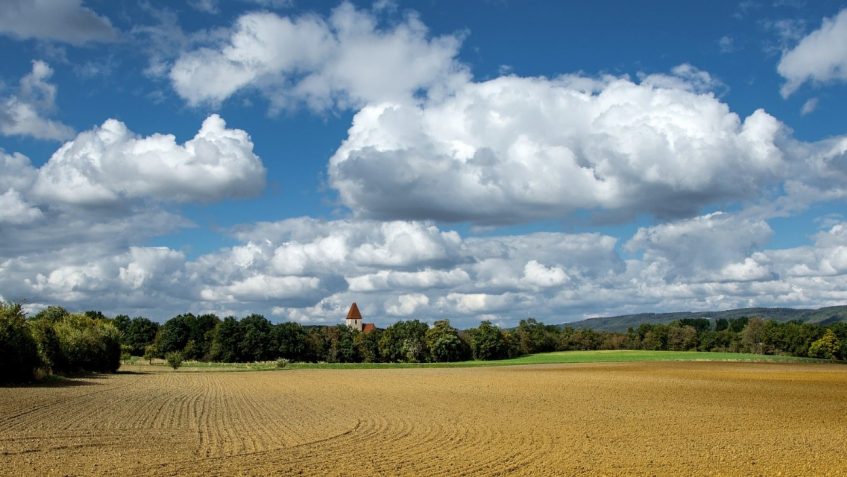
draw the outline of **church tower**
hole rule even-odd
[[[362,331],[363,329],[362,317],[360,312],[356,303],[354,302],[351,306],[348,312],[346,319],[346,325],[350,328],[354,329],[358,331]]]

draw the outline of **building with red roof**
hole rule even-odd
[[[355,302],[351,305],[344,323],[350,328],[362,332],[368,333],[374,331],[376,328],[375,324],[371,323],[364,323],[361,313],[356,303]]]

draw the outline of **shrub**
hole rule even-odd
[[[145,347],[144,352],[143,358],[147,360],[148,364],[152,364],[152,360],[158,356],[158,350],[154,344],[150,344]]]
[[[183,362],[183,358],[182,353],[178,352],[171,352],[166,354],[166,360],[169,366],[170,366],[175,370],[181,366]]]
[[[37,345],[38,351],[42,364],[46,371],[51,372],[58,372],[67,368],[67,364],[61,348],[60,342],[52,322],[44,318],[37,318],[29,321],[30,328],[34,339]]]
[[[835,359],[839,351],[841,344],[832,329],[827,329],[823,336],[812,343],[809,349],[809,357],[828,359]]]
[[[289,364],[289,360],[285,358],[280,358],[276,360],[276,367],[280,369],[285,368]]]
[[[120,367],[121,351],[119,332],[111,323],[81,314],[71,314],[56,323],[54,327],[59,343],[64,363],[64,368],[57,371],[74,372],[92,371],[97,372],[114,372]]]
[[[20,382],[32,379],[36,370],[41,364],[37,346],[20,305],[14,304],[8,304],[0,302],[0,382]]]

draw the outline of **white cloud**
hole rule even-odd
[[[847,297],[847,224],[837,223],[814,237],[809,245],[785,249],[764,249],[769,227],[758,220],[722,212],[639,230],[629,242],[640,255],[624,260],[617,254],[613,237],[596,234],[539,233],[501,237],[468,238],[418,222],[388,223],[393,230],[416,230],[446,249],[438,261],[402,253],[393,259],[377,263],[354,252],[371,241],[390,252],[389,234],[367,221],[294,219],[238,231],[243,243],[189,260],[183,253],[163,247],[125,246],[129,232],[117,241],[106,240],[114,235],[100,230],[85,239],[66,242],[58,248],[36,247],[21,253],[0,253],[0,284],[4,297],[81,308],[146,315],[161,319],[184,311],[242,314],[257,312],[308,323],[339,324],[351,302],[357,301],[367,320],[384,326],[399,318],[414,317],[427,321],[449,318],[459,327],[473,326],[483,317],[509,326],[530,315],[552,324],[595,313],[614,314],[647,311],[709,310],[748,306],[824,306],[843,302]],[[280,271],[274,260],[278,250],[294,245],[302,248],[326,241],[344,243],[344,255],[325,263],[320,254],[305,255],[296,270]]]
[[[200,295],[205,301],[220,302],[283,300],[291,298],[300,298],[313,294],[319,290],[320,280],[314,277],[272,276],[257,274],[224,286],[214,287],[206,287],[201,290]]]
[[[420,90],[437,89],[466,77],[465,69],[454,60],[461,40],[454,36],[428,38],[427,28],[412,15],[388,29],[378,27],[379,19],[344,2],[326,19],[313,15],[286,17],[267,12],[250,13],[240,17],[224,39],[214,38],[208,45],[184,52],[176,60],[170,70],[170,78],[177,93],[193,106],[204,103],[218,104],[244,89],[258,89],[270,100],[272,109],[276,110],[305,102],[311,108],[321,110],[336,106],[343,107],[358,106],[371,101],[407,99]]]
[[[526,301],[530,299],[528,296],[519,295],[512,293],[497,294],[479,293],[450,293],[443,297],[439,301],[439,305],[443,307],[448,307],[461,314],[474,315],[488,314],[505,311],[518,306],[520,301]]]
[[[413,314],[419,309],[423,309],[429,305],[429,298],[425,295],[418,293],[401,295],[385,303],[385,310],[389,315],[403,317],[407,317]]]
[[[531,260],[525,264],[523,281],[530,285],[543,288],[558,286],[562,285],[567,282],[568,277],[564,270],[559,267],[547,267],[535,260]]]
[[[717,212],[699,217],[642,228],[627,242],[626,247],[631,252],[643,251],[645,261],[664,273],[667,278],[698,280],[713,276],[718,270],[725,269],[729,275],[740,272],[740,268],[734,263],[742,262],[754,252],[763,248],[771,238],[772,230],[764,220],[748,218],[737,215]]]
[[[816,98],[811,98],[806,101],[803,105],[801,109],[801,115],[807,115],[815,111],[818,105],[818,98],[814,97]]]
[[[0,191],[6,191],[13,189],[20,191],[24,191],[29,190],[36,179],[37,175],[36,169],[32,167],[31,163],[28,157],[19,153],[7,154],[0,150]]]
[[[732,36],[726,35],[719,38],[718,45],[720,49],[720,52],[725,54],[730,53],[737,51],[737,48],[735,44],[735,41]]]
[[[776,278],[774,274],[765,266],[759,263],[753,257],[746,257],[743,262],[732,263],[724,266],[720,273],[720,277],[728,281],[758,281]]]
[[[412,289],[425,290],[423,289],[456,287],[470,283],[470,275],[463,269],[441,270],[435,270],[428,268],[419,271],[410,272],[387,270],[380,270],[379,272],[350,277],[345,277],[350,291],[355,292],[367,292]]]
[[[4,135],[12,135],[29,136],[41,139],[63,140],[73,135],[73,129],[63,123],[46,118],[45,115],[55,111],[56,86],[48,82],[54,71],[44,61],[32,61],[32,71],[21,79],[17,94],[0,98],[3,109],[0,113],[0,132]]]
[[[43,216],[42,212],[37,208],[26,203],[19,192],[13,189],[11,189],[0,195],[0,224],[19,224],[28,223],[37,220]]]
[[[795,47],[785,52],[778,66],[777,71],[786,81],[781,90],[783,97],[788,97],[807,81],[822,83],[847,80],[847,9],[843,9],[834,18],[824,18],[821,27],[801,39]]]
[[[121,282],[133,289],[142,289],[165,290],[171,287],[178,286],[179,279],[182,278],[181,270],[184,266],[186,259],[183,253],[164,247],[130,247],[125,265],[119,267],[118,276]]]
[[[386,102],[367,106],[357,113],[345,141],[330,160],[329,177],[345,204],[364,217],[472,221],[483,224],[527,221],[542,218],[560,218],[580,209],[598,210],[611,216],[624,217],[647,212],[663,217],[690,216],[707,204],[757,196],[767,186],[782,177],[787,166],[777,142],[784,133],[784,125],[760,109],[743,120],[704,88],[717,84],[708,74],[684,64],[672,75],[651,75],[636,83],[624,78],[592,78],[568,76],[556,79],[504,77],[481,83],[467,83],[443,100],[431,100],[421,105]]]
[[[201,12],[211,14],[215,14],[219,13],[219,6],[217,0],[189,0],[188,3],[189,6],[194,9]]]
[[[139,137],[119,121],[110,118],[100,126],[82,133],[62,146],[39,171],[34,192],[45,200],[76,204],[101,204],[116,203],[129,198],[152,198],[158,200],[193,201],[208,201],[234,196],[248,196],[257,194],[264,186],[264,169],[260,160],[253,152],[253,144],[247,133],[237,129],[227,129],[224,121],[215,114],[206,119],[195,137],[182,145],[177,144],[173,135],[154,134],[148,137]]]
[[[223,120],[214,115],[206,120],[197,135],[183,145],[177,145],[171,135],[135,136],[119,121],[109,120],[103,126],[83,133],[61,147],[46,164],[36,169],[25,155],[0,152],[0,288],[8,298],[33,303],[85,304],[85,308],[125,306],[135,310],[152,306],[171,309],[187,306],[188,300],[199,301],[205,288],[227,300],[250,295],[250,287],[257,284],[258,278],[222,283],[199,281],[182,252],[160,247],[138,247],[150,239],[193,225],[187,220],[162,208],[172,201],[202,201],[256,193],[264,183],[264,168],[252,151],[252,144],[246,132],[226,128]]]
[[[238,233],[238,237],[251,243],[254,247],[269,243],[274,245],[262,245],[269,250],[269,265],[279,272],[287,274],[298,274],[337,270],[343,265],[349,269],[366,269],[370,267],[405,268],[453,260],[461,239],[456,232],[440,230],[432,224],[399,221],[388,222],[339,220],[331,222],[308,218],[296,218],[273,223],[264,223]]]
[[[89,8],[83,6],[81,0],[5,0],[0,11],[0,32],[14,38],[23,39],[55,40],[80,45],[90,42],[114,41],[117,37],[117,33],[108,18],[97,14]]]

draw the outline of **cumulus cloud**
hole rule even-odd
[[[429,298],[425,295],[418,293],[400,295],[385,304],[385,310],[389,315],[403,317],[410,316],[420,309],[429,305]]]
[[[73,129],[63,123],[44,117],[55,110],[56,86],[48,82],[54,71],[44,61],[32,61],[32,71],[20,80],[19,88],[17,93],[0,99],[3,108],[0,112],[0,133],[7,135],[29,136],[41,139],[63,140],[73,136]]]
[[[785,51],[778,66],[777,71],[786,81],[781,90],[782,95],[787,98],[806,82],[823,83],[847,80],[847,9],[843,9],[834,18],[825,18],[820,28],[803,37],[795,47],[789,50]]]
[[[39,209],[25,202],[21,195],[18,191],[11,189],[0,195],[0,223],[19,224],[28,223],[36,220],[44,216]]]
[[[344,107],[357,106],[373,101],[406,99],[422,90],[437,89],[466,77],[465,68],[455,61],[460,42],[459,37],[448,35],[430,39],[426,27],[413,15],[387,28],[380,28],[378,18],[347,3],[343,3],[326,18],[310,15],[287,17],[268,12],[249,13],[240,17],[225,37],[214,36],[206,45],[182,53],[173,64],[169,74],[175,91],[190,104],[218,104],[240,91],[247,89],[259,90],[270,100],[272,109],[279,109],[304,102],[313,109],[322,110],[335,106]]]
[[[615,237],[598,234],[538,233],[496,237],[465,237],[423,222],[387,222],[384,230],[372,221],[295,219],[257,225],[237,232],[240,244],[191,259],[181,252],[162,247],[140,247],[114,241],[66,244],[61,248],[36,248],[12,255],[0,249],[0,288],[6,298],[24,297],[36,303],[57,303],[72,307],[99,308],[109,312],[139,313],[161,319],[183,311],[244,314],[257,312],[306,323],[339,324],[351,302],[357,301],[366,318],[384,326],[395,320],[415,318],[430,321],[447,318],[460,327],[475,326],[480,319],[492,319],[509,326],[530,315],[552,324],[598,313],[613,314],[645,311],[711,310],[747,306],[820,306],[837,304],[847,298],[847,224],[839,222],[813,237],[809,245],[785,249],[765,249],[768,225],[740,214],[717,213],[640,229],[625,245],[634,256],[625,260],[618,254]],[[308,249],[322,243],[344,244],[329,262],[319,253],[301,255],[297,266],[280,268],[279,259],[290,249]],[[397,231],[418,236],[422,248],[441,252],[412,255],[391,246]],[[380,249],[381,260],[372,260],[373,255],[356,253],[368,244]]]
[[[278,301],[293,298],[302,298],[317,291],[320,285],[320,281],[317,277],[270,276],[257,274],[224,286],[203,288],[200,293],[202,299],[213,302],[260,301],[274,300]]]
[[[200,300],[204,292],[216,294],[222,302],[232,297],[251,296],[250,288],[262,285],[260,278],[250,277],[224,285],[210,281],[198,283],[182,252],[160,247],[138,247],[150,239],[193,225],[188,220],[165,209],[172,201],[204,201],[254,193],[264,185],[264,169],[258,157],[253,154],[250,138],[243,130],[227,129],[222,119],[210,115],[194,138],[179,146],[172,135],[137,136],[116,120],[110,120],[64,144],[44,165],[37,169],[25,155],[0,151],[0,288],[6,298],[33,303],[84,304],[105,307],[184,307],[188,300]]]
[[[346,139],[330,160],[329,177],[344,203],[362,217],[471,221],[482,224],[511,223],[547,218],[561,218],[577,210],[594,210],[622,218],[646,212],[665,218],[694,215],[703,205],[758,196],[763,187],[779,181],[788,166],[779,145],[785,126],[761,109],[742,119],[706,89],[717,84],[709,74],[684,64],[671,75],[650,75],[637,83],[626,78],[565,76],[556,79],[505,77],[479,83],[466,83],[449,97],[420,104],[389,102],[368,105],[356,114]]]
[[[717,212],[711,214],[639,229],[626,245],[627,251],[644,253],[643,260],[664,273],[665,277],[672,279],[685,278],[692,280],[703,280],[725,271],[728,276],[741,275],[744,269],[744,260],[756,251],[762,249],[770,239],[773,231],[764,220]]]
[[[0,150],[0,235],[2,235],[3,225],[19,225],[32,223],[43,217],[41,210],[28,200],[25,195],[30,189],[36,178],[36,171],[31,165],[29,158],[19,153],[7,154]]]
[[[114,41],[118,36],[109,19],[82,5],[81,0],[5,0],[0,11],[0,33],[19,39],[53,40],[78,45],[93,42]]]
[[[264,167],[253,151],[252,141],[245,131],[227,128],[222,118],[213,114],[206,119],[197,134],[183,145],[177,144],[174,135],[155,134],[148,137],[139,137],[118,120],[109,119],[100,126],[82,133],[62,146],[39,171],[33,192],[45,200],[75,204],[103,204],[116,203],[129,198],[151,198],[159,200],[190,201],[210,201],[226,197],[256,195],[264,185]]]

